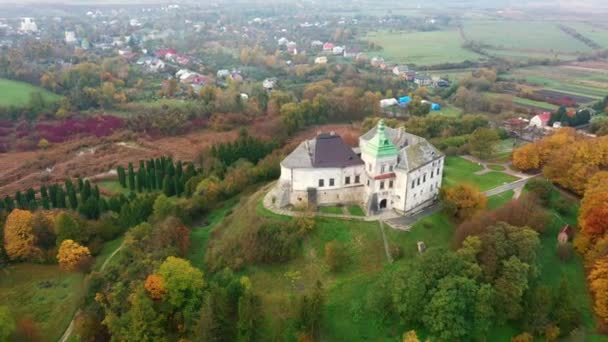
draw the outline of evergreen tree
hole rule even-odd
[[[51,208],[50,202],[48,196],[44,197],[41,200],[42,207],[46,210],[52,209]]]
[[[156,181],[155,176],[154,169],[148,169],[147,174],[146,186],[146,190],[151,191],[155,189],[156,185]]]
[[[89,219],[98,219],[99,217],[99,207],[98,200],[94,197],[92,196],[82,203],[78,209],[79,213],[85,217]]]
[[[84,187],[84,183],[82,178],[80,177],[78,177],[78,192],[82,192]]]
[[[176,180],[176,190],[175,188],[176,194],[177,196],[181,196],[184,192],[185,188],[185,181],[183,176]]]
[[[244,293],[240,298],[238,304],[237,341],[244,342],[256,341],[260,339],[261,335],[260,327],[261,311],[261,304],[259,298],[256,296],[249,290]]]
[[[57,195],[57,190],[58,186],[56,184],[49,186],[49,197],[51,204],[51,205],[53,208],[57,208],[57,201],[56,203]]]
[[[137,191],[141,193],[145,189],[146,185],[146,176],[144,167],[140,167],[138,170],[137,175]]]
[[[180,162],[179,160],[176,164],[175,170],[175,174],[178,179],[182,177],[183,175],[183,168],[181,160]]]
[[[163,183],[163,191],[166,196],[169,197],[173,196],[175,193],[175,189],[174,178],[169,176],[170,175],[166,175],[164,178]]]
[[[66,208],[65,193],[62,187],[58,187],[57,189],[56,196],[56,201],[57,205],[56,208]],[[72,208],[75,209],[76,209],[77,205],[77,202],[76,201],[76,206]],[[74,193],[76,192],[73,189]]]
[[[48,194],[47,187],[44,185],[43,184],[40,188],[40,191],[41,199],[45,199],[45,197],[48,201]]]
[[[129,161],[128,168],[128,172],[129,188],[131,191],[135,191],[136,184],[135,183],[135,176],[133,168],[133,164],[130,162]]]
[[[156,184],[155,188],[159,190],[162,190],[163,188],[163,183],[164,177],[162,173],[159,169],[155,169],[155,176]]]
[[[123,166],[117,166],[116,170],[117,170],[118,181],[123,188],[127,188],[126,180],[126,176],[125,171]]]
[[[98,185],[95,185],[92,191],[92,195],[95,199],[99,200],[101,198],[100,191]]]
[[[76,191],[72,185],[71,187],[67,188],[68,199],[70,206],[71,209],[76,210],[78,207],[78,198],[76,192]],[[60,208],[66,207],[64,206],[60,206]],[[59,203],[56,204],[59,206]]]
[[[27,208],[27,203],[25,197],[20,191],[17,191],[15,195],[15,198],[17,205],[18,208],[24,210]]]
[[[91,184],[90,184],[89,180],[84,181],[84,185],[80,193],[80,198],[82,203],[86,202],[91,196],[92,194]]]
[[[28,208],[30,211],[34,211],[37,210],[38,206],[37,202],[34,198],[34,200],[30,200],[28,203]]]
[[[28,203],[36,200],[35,193],[35,192],[32,188],[28,188],[28,190],[26,192],[26,199],[28,202]]]
[[[11,211],[15,208],[15,204],[13,200],[10,196],[7,195],[4,200],[5,205],[4,206],[6,210],[10,212]]]

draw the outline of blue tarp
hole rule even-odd
[[[408,103],[412,101],[411,97],[407,96],[403,96],[405,97],[400,97],[399,99],[399,103],[401,104]]]
[[[436,111],[441,110],[441,106],[440,105],[435,103],[431,103],[431,109],[432,111]]]

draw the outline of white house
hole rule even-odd
[[[541,128],[542,129],[547,127],[551,117],[551,113],[549,112],[544,112],[542,113],[534,116],[530,121],[528,126],[531,127]]]
[[[332,132],[320,134],[313,139],[302,142],[296,149],[281,162],[281,176],[278,184],[277,201],[279,206],[318,205],[329,205],[354,203],[360,204],[370,215],[385,210],[393,210],[401,214],[412,215],[437,200],[441,183],[444,160],[444,155],[425,139],[408,133],[402,128],[396,129],[385,127],[382,120],[376,126],[359,138],[359,149],[354,149],[346,145],[342,138]]]
[[[64,35],[66,44],[73,44],[77,42],[77,38],[75,32],[73,31],[65,31]]]
[[[323,56],[319,56],[321,57],[316,57],[314,63],[317,64],[327,64],[328,60],[327,57]]]
[[[21,19],[20,26],[20,31],[24,32],[33,33],[37,32],[38,30],[36,22],[31,18],[26,17]]]
[[[380,106],[381,108],[385,108],[398,105],[400,103],[394,98],[390,98],[388,99],[384,99],[380,100]]]

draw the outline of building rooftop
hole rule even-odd
[[[318,135],[313,139],[302,142],[298,147],[283,160],[282,165],[288,168],[340,168],[358,165],[362,165],[364,161],[344,142],[340,136],[332,133],[323,133]]]

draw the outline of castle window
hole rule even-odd
[[[433,178],[434,177],[434,173],[432,171],[430,174],[430,178]]]
[[[391,171],[392,173],[393,169],[393,165],[390,165],[389,167],[389,171]]]
[[[329,180],[329,186],[334,186],[334,180],[335,179],[331,178]]]
[[[389,188],[393,188],[393,180],[390,180],[389,183]]]
[[[359,175],[355,175],[355,179],[354,183],[358,184],[359,182],[360,184],[360,177]]]
[[[368,169],[371,173],[372,170],[372,166],[371,163],[369,164],[368,165]]]
[[[382,165],[381,168],[381,173],[384,173],[385,171],[385,165]]]
[[[415,186],[415,180],[413,180],[411,184],[411,185],[412,190]]]
[[[418,178],[417,181],[417,185],[420,185],[420,178]]]
[[[384,181],[381,181],[380,184],[380,190],[383,190],[385,186],[385,185]]]
[[[426,172],[423,176],[423,183],[426,182]]]
[[[346,176],[348,177],[345,177],[345,184],[348,185],[350,184],[350,176]]]
[[[440,169],[441,168],[438,168],[436,174],[437,175],[439,175]]]
[[[318,185],[319,187],[323,187],[324,185],[324,179],[319,179],[318,181]]]
[[[369,179],[368,181],[367,179],[367,185],[369,188],[370,183]]]

